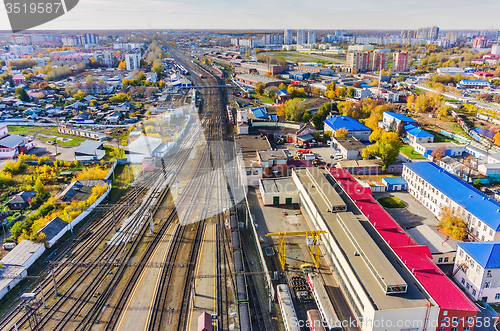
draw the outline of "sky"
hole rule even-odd
[[[441,30],[500,30],[500,21],[497,14],[500,10],[499,0],[356,0],[245,0],[241,1],[229,0],[80,0],[77,6],[65,15],[33,29],[83,30],[102,29],[277,29],[281,30],[286,28],[327,30],[344,29],[412,29],[435,25],[439,26]],[[5,7],[0,5],[0,30],[11,30]]]

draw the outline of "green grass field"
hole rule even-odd
[[[376,200],[384,207],[387,208],[398,209],[405,208],[408,206],[399,198],[390,196],[388,197],[382,197]]]
[[[8,126],[9,133],[16,134],[23,134],[27,136],[35,136],[42,141],[46,143],[47,142],[56,139],[54,138],[50,138],[42,136],[45,135],[71,139],[72,140],[66,141],[57,140],[57,145],[68,146],[77,146],[81,144],[86,139],[82,137],[74,136],[72,135],[62,134],[57,131],[57,127],[45,127],[23,126]]]
[[[260,96],[259,98],[262,103],[273,104],[275,101],[272,99],[265,96]]]
[[[416,152],[415,152],[414,148],[409,145],[405,144],[400,149],[401,153],[403,153],[403,154],[411,159],[424,159],[426,158],[422,155]]]

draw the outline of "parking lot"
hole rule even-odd
[[[335,162],[335,160],[331,158],[330,159],[330,155],[334,155],[338,153],[334,148],[330,146],[325,145],[322,147],[312,147],[306,148],[311,150],[319,160],[321,164],[322,163],[328,163]],[[276,146],[279,149],[287,149],[289,150],[291,155],[295,156],[297,151],[299,150],[303,150],[305,148],[300,147],[295,147],[294,144],[288,143],[285,144]]]

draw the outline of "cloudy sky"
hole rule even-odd
[[[286,28],[325,29],[413,29],[437,24],[442,30],[451,29],[476,29],[480,30],[493,29],[500,30],[500,21],[498,17],[500,6],[499,0],[419,0],[270,0],[149,0],[80,0],[79,4],[71,11],[62,17],[38,27],[37,29],[171,29],[282,29]],[[0,5],[0,30],[10,29],[5,7]]]

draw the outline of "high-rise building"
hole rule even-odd
[[[346,30],[336,30],[335,33],[336,36],[339,37],[345,36],[347,34]]]
[[[96,34],[84,34],[80,36],[82,45],[94,45],[99,43],[99,36]]]
[[[439,27],[435,26],[431,26],[433,27],[418,28],[420,29],[416,30],[416,35],[415,37],[419,39],[433,39],[433,40],[437,39],[437,38],[439,34]]]
[[[125,54],[126,65],[126,69],[129,70],[134,70],[140,68],[140,61],[142,57],[139,49],[135,49],[130,51]]]
[[[315,44],[317,39],[316,34],[316,30],[309,30],[308,33],[308,42],[306,43],[311,44]]]
[[[395,73],[401,72],[405,72],[409,71],[409,53],[407,52],[397,52],[393,54],[393,61],[392,72]]]
[[[356,70],[359,71],[370,71],[373,61],[373,52],[351,52],[347,53],[346,62],[346,67],[352,72]]]
[[[289,45],[293,44],[293,30],[289,29],[285,29],[287,30],[284,30],[284,43],[285,45]]]
[[[446,37],[445,38],[449,40],[450,44],[455,44],[457,42],[458,38],[458,36],[456,32],[452,32],[450,33],[446,33]]]
[[[306,43],[305,30],[301,29],[303,30],[297,30],[297,45],[302,45]]]
[[[13,45],[11,46],[10,47],[10,51],[15,54],[17,55],[33,53],[34,51],[32,46],[24,45]]]
[[[386,70],[387,70],[388,62],[388,52],[386,51],[379,51],[377,50],[373,52],[372,61],[372,63],[370,68],[368,68],[368,71],[377,71],[381,69]]]
[[[492,48],[491,53],[495,55],[500,55],[500,44],[495,44],[491,46],[493,47]]]
[[[475,38],[473,44],[473,48],[477,49],[484,48],[486,47],[487,39],[485,36],[480,36]]]
[[[281,35],[279,34],[272,34],[270,35],[266,35],[262,38],[264,45],[279,45],[283,43],[283,40]]]

